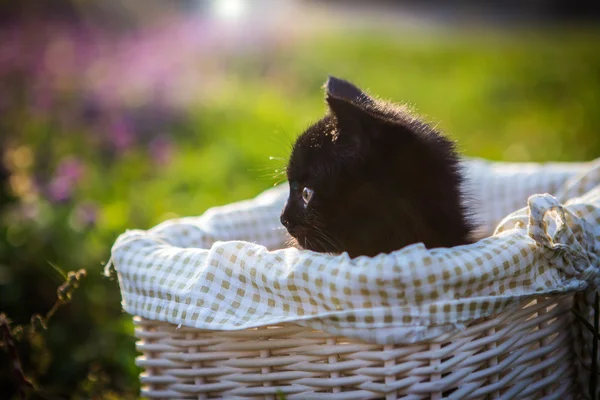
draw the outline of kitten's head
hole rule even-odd
[[[419,120],[406,109],[371,97],[347,81],[331,77],[326,84],[326,96],[329,112],[325,117],[307,129],[297,140],[293,148],[287,169],[290,191],[288,200],[280,220],[301,247],[311,250],[325,252],[348,252],[350,256],[369,255],[393,251],[411,243],[422,242],[429,247],[450,246],[467,243],[471,227],[467,221],[461,199],[461,178],[453,143]]]

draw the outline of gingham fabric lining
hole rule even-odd
[[[491,315],[535,296],[581,291],[599,282],[600,216],[600,160],[591,163],[542,165],[489,163],[481,160],[465,161],[470,193],[479,211],[477,217],[488,232],[503,216],[520,207],[527,206],[504,219],[497,228],[495,234],[471,245],[427,250],[422,244],[415,244],[389,254],[351,259],[346,255],[329,255],[289,248],[269,251],[282,246],[287,236],[277,220],[288,192],[286,186],[269,190],[255,199],[209,210],[202,216],[168,221],[148,231],[129,231],[119,237],[112,250],[112,261],[118,274],[125,310],[133,315],[209,330],[232,330],[292,322],[339,335],[381,344],[412,343],[455,331],[474,319]]]

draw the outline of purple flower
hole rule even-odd
[[[119,119],[111,124],[109,133],[114,148],[118,151],[122,152],[130,148],[134,143],[135,138],[134,133],[129,124],[123,119]]]
[[[60,178],[64,178],[69,180],[75,183],[79,182],[83,176],[85,172],[85,165],[79,159],[72,157],[67,157],[61,161],[57,169],[56,177]]]
[[[57,168],[55,175],[48,186],[48,195],[51,201],[58,203],[66,202],[71,199],[76,185],[81,181],[85,172],[85,166],[79,159],[72,157],[67,157],[61,161]]]
[[[68,201],[72,197],[74,186],[74,182],[70,179],[66,177],[62,176],[56,176],[50,183],[48,187],[48,193],[50,200],[56,203],[63,203]]]

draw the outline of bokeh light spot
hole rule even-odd
[[[213,2],[213,11],[216,16],[221,19],[226,20],[237,20],[241,18],[246,10],[246,1],[242,0],[217,0]]]

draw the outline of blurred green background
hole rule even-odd
[[[66,271],[87,268],[88,276],[69,304],[59,310],[43,334],[18,343],[24,372],[39,386],[41,398],[136,398],[138,385],[131,317],[121,311],[118,284],[102,275],[113,241],[128,228],[147,228],[172,217],[200,214],[210,207],[252,197],[276,183],[273,177],[295,136],[326,111],[321,87],[329,73],[347,79],[381,97],[413,105],[418,112],[456,140],[465,155],[512,161],[579,161],[600,157],[600,35],[596,28],[574,24],[518,22],[482,18],[457,21],[381,5],[368,11],[352,6],[298,2],[183,2],[130,1],[111,6],[67,0],[50,3],[29,1],[0,3],[0,306],[15,324],[28,324],[32,313],[44,313],[53,306],[62,279],[49,263]],[[10,373],[10,359],[1,351],[0,393],[16,396],[16,384]]]

